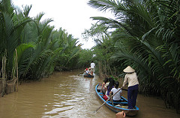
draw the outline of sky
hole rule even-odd
[[[96,23],[89,17],[97,16],[112,17],[112,14],[110,13],[99,11],[97,9],[93,8],[87,4],[90,1],[88,0],[11,0],[13,4],[14,5],[20,7],[18,8],[22,8],[22,6],[31,5],[32,5],[32,8],[29,15],[31,16],[29,17],[34,17],[38,15],[39,13],[44,12],[45,14],[43,17],[43,19],[51,18],[54,21],[50,23],[51,26],[55,26],[55,29],[59,29],[61,27],[66,30],[68,34],[72,34],[74,38],[78,38],[81,44],[83,44],[82,48],[84,49],[88,49],[92,48],[95,44],[93,40],[90,39],[87,41],[84,40],[81,34],[86,30],[84,29],[90,29],[92,23]]]

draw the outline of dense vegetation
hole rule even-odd
[[[96,60],[101,63],[102,71],[108,75],[121,75],[123,69],[128,65],[132,66],[137,72],[139,77],[140,85],[140,92],[146,93],[148,95],[161,95],[165,102],[167,106],[174,106],[179,113],[180,108],[180,43],[180,0],[97,0],[90,0],[88,4],[93,7],[99,10],[104,11],[109,11],[114,14],[114,18],[96,17],[92,17],[93,19],[98,21],[98,23],[92,26],[92,28],[84,32],[85,36],[92,36],[97,43],[97,46],[94,47],[94,52],[96,55]],[[110,28],[115,30],[108,31]]]
[[[29,13],[30,13],[32,6],[27,6],[23,8],[23,11],[13,7],[10,0],[2,0],[0,3],[0,61],[4,63],[0,63],[0,68],[2,68],[2,73],[1,77],[8,80],[13,79],[14,76],[18,76],[19,80],[37,80],[50,74],[55,70],[69,70],[77,67],[77,65],[81,67],[81,64],[76,64],[78,63],[79,53],[82,51],[80,43],[78,46],[78,39],[72,38],[74,37],[61,28],[59,30],[55,30],[54,27],[49,25],[50,22],[52,22],[52,19],[47,19],[41,22],[42,16],[43,18],[44,13],[40,13],[34,18],[29,17]],[[17,68],[17,62],[18,64],[18,71]]]

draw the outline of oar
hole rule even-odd
[[[78,75],[78,76],[83,75],[84,75],[84,70],[82,73],[81,71]]]
[[[108,100],[119,92],[121,90],[120,88],[117,92],[110,97],[98,108],[93,112],[97,112]]]
[[[124,89],[120,88],[123,89],[121,90],[128,91],[128,89]]]

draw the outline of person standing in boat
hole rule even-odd
[[[136,103],[137,96],[138,92],[138,87],[139,83],[137,75],[135,71],[132,67],[129,66],[127,67],[122,71],[126,73],[125,77],[124,78],[123,87],[122,85],[121,90],[128,82],[128,109],[133,109],[135,107]]]
[[[90,65],[91,68],[93,73],[94,73],[95,69],[95,63],[92,61]]]

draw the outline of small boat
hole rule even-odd
[[[86,74],[85,73],[84,77],[93,78],[94,78],[94,75]]]
[[[137,115],[137,114],[139,110],[139,109],[136,105],[134,109],[128,109],[128,100],[122,96],[121,97],[121,102],[113,102],[113,105],[111,101],[108,101],[104,104],[108,107],[108,108],[117,113],[118,112],[124,111],[125,112],[127,116],[133,116]],[[97,86],[96,84],[95,90],[98,97],[104,102],[107,100],[105,100],[103,98],[103,93],[101,92],[100,91],[102,87],[102,86],[98,84]]]

